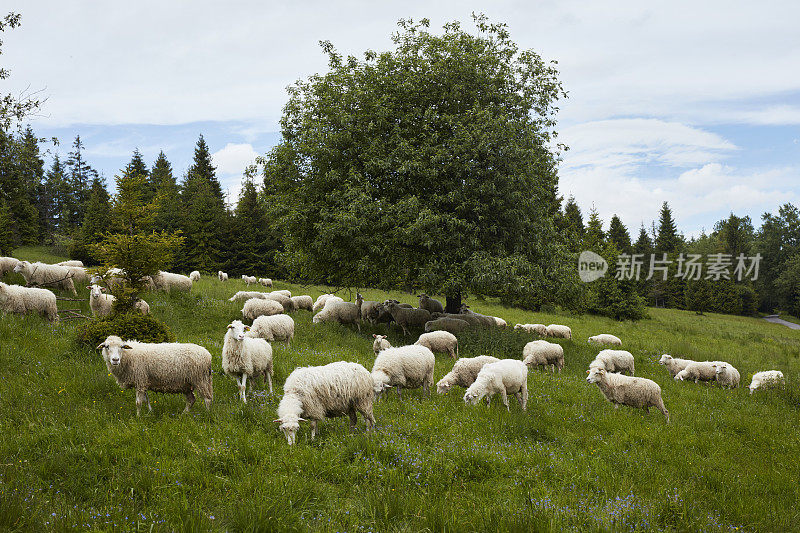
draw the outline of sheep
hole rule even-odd
[[[437,314],[431,316],[436,319],[446,318],[464,321],[471,327],[483,327],[496,325],[493,320],[488,322],[482,318],[485,315],[478,315],[474,313],[462,314]]]
[[[15,267],[19,263],[18,259],[12,257],[0,256],[0,277],[4,276],[6,273],[13,272]]]
[[[272,287],[273,285],[272,280],[269,278],[258,278],[258,283],[266,287]]]
[[[156,275],[152,276],[152,279],[155,289],[167,292],[178,291],[190,291],[192,287],[192,281],[189,277],[179,274],[163,271],[159,271]]]
[[[549,342],[544,340],[538,340],[527,343],[524,348],[522,359],[524,364],[528,366],[550,367],[553,373],[557,367],[560,374],[564,366],[564,354],[563,347],[558,344]]]
[[[509,412],[508,394],[515,395],[524,412],[527,406],[528,394],[527,384],[528,368],[522,361],[510,359],[500,360],[501,361],[485,364],[481,368],[476,377],[465,393],[463,399],[465,403],[475,405],[484,397],[488,406],[493,395],[499,393],[503,403]]]
[[[419,300],[419,308],[424,309],[431,313],[437,312],[442,313],[444,312],[444,307],[440,301],[430,297],[428,295],[423,293],[418,296]]]
[[[88,272],[85,268],[81,266],[69,265],[63,265],[68,269],[72,276],[73,283],[84,283],[89,282],[91,278]]]
[[[447,315],[449,316],[466,320],[470,320],[475,325],[486,327],[493,327],[497,326],[502,327],[506,325],[505,321],[496,317],[482,314],[472,311],[464,304],[461,308],[461,312],[457,315]],[[464,318],[466,317],[470,317],[470,319]]]
[[[331,298],[329,298],[320,312],[313,316],[312,323],[316,324],[323,322],[336,322],[340,324],[356,324],[360,334],[360,304],[335,300]]]
[[[254,321],[250,332],[248,332],[248,336],[255,337],[260,337],[268,341],[284,341],[288,347],[294,337],[295,327],[294,321],[290,316],[283,314],[268,316],[259,316]]]
[[[195,270],[196,271],[192,271],[189,275],[189,279],[193,282],[195,282],[200,281],[201,275],[199,271]]]
[[[664,415],[669,424],[669,413],[665,407],[662,399],[660,386],[653,381],[645,378],[628,376],[611,373],[603,368],[591,368],[587,371],[588,375],[586,379],[588,383],[596,383],[605,397],[617,408],[622,405],[643,409],[649,413],[649,407],[657,407]]]
[[[407,345],[407,346],[387,348],[378,353],[371,371],[376,399],[386,390],[393,387],[397,388],[398,397],[402,399],[402,388],[413,389],[421,386],[424,393],[429,391],[434,382],[434,372],[435,358],[433,352],[426,347],[418,345]]]
[[[551,324],[546,327],[546,332],[547,336],[559,338],[571,339],[572,337],[571,329],[567,326],[554,324]]]
[[[142,315],[150,315],[150,308],[149,304],[145,301],[141,299],[137,299],[133,307],[138,310]]]
[[[494,319],[496,327],[505,328],[507,327],[507,322],[503,319],[499,317],[493,316],[490,317]]]
[[[378,314],[377,310],[381,303],[376,301],[371,301],[363,300],[363,296],[359,293],[357,293],[357,297],[362,299],[361,308],[360,310],[362,319],[367,319],[373,324],[375,324],[375,319],[377,318]]]
[[[50,286],[71,292],[73,295],[77,295],[72,277],[72,274],[68,267],[56,265],[50,265],[43,263],[31,263],[27,261],[19,261],[13,269],[14,272],[22,274],[26,281],[26,285],[43,286]]]
[[[445,394],[454,386],[459,386],[466,389],[472,385],[481,369],[486,364],[500,361],[497,357],[482,355],[477,357],[467,358],[462,358],[456,361],[451,371],[436,383],[438,394]]]
[[[373,334],[374,341],[373,344],[373,350],[376,356],[377,356],[379,352],[383,350],[391,347],[391,345],[387,339],[387,335],[381,335]]]
[[[305,295],[300,295],[291,297],[292,304],[295,310],[305,310],[312,311],[313,307],[313,301],[311,296]]]
[[[270,395],[273,391],[272,377],[273,371],[273,355],[271,345],[265,340],[261,338],[245,336],[251,328],[237,319],[228,325],[222,350],[222,368],[226,375],[232,376],[236,379],[241,400],[246,404],[246,383],[248,377],[252,378],[259,375],[263,375],[264,380],[268,382]]]
[[[390,323],[394,320],[391,314],[388,310],[385,303],[376,302],[376,305],[371,305],[372,302],[364,302],[362,305],[362,319],[365,319],[369,321],[373,324],[384,323]]]
[[[253,320],[261,316],[269,316],[284,313],[284,308],[280,303],[274,300],[270,299],[251,298],[245,302],[241,312],[244,318],[249,320]]]
[[[242,278],[248,287],[252,284],[257,284],[258,282],[257,278],[253,276],[243,275],[242,274]]]
[[[333,298],[339,301],[343,301],[343,299],[339,297],[332,294],[323,294],[318,297],[314,303],[312,310],[315,313],[320,310],[323,309],[328,299]]]
[[[296,368],[288,377],[284,385],[284,393],[277,410],[278,417],[274,422],[279,423],[289,445],[294,445],[300,421],[310,421],[311,439],[315,439],[317,423],[325,418],[349,415],[350,427],[353,431],[357,424],[357,413],[361,413],[366,422],[368,432],[375,426],[375,418],[373,412],[374,390],[370,374],[361,364],[341,361],[321,366]]]
[[[470,327],[469,323],[463,320],[446,317],[442,317],[426,322],[424,328],[425,332],[439,331],[440,330],[455,334],[465,330]]]
[[[413,327],[423,328],[426,322],[431,321],[431,315],[427,310],[415,308],[403,308],[397,303],[393,301],[389,301],[386,305],[394,320],[402,329],[405,335],[410,334],[408,328]]]
[[[546,336],[546,326],[542,324],[521,324],[517,323],[514,327],[515,330],[522,330],[528,333],[534,333],[538,334],[542,336]]]
[[[271,292],[266,294],[266,298],[274,301],[278,303],[282,306],[283,311],[287,313],[292,312],[296,309],[290,297],[278,292]]]
[[[84,267],[84,265],[82,261],[78,260],[68,260],[57,263],[55,264],[61,266],[74,267]]]
[[[421,334],[419,338],[415,344],[427,347],[434,353],[438,352],[441,353],[446,352],[454,359],[458,359],[459,355],[458,338],[454,335],[446,331],[435,331]]]
[[[716,380],[723,388],[737,388],[739,385],[740,375],[737,369],[728,363],[718,363],[712,364],[715,370]]]
[[[674,376],[675,381],[692,381],[696,383],[700,381],[709,382],[716,380],[716,370],[713,365],[723,363],[720,361],[704,361],[702,362],[692,362]]]
[[[772,388],[785,386],[785,381],[783,373],[777,370],[770,370],[766,371],[762,371],[755,373],[752,377],[751,383],[749,386],[750,394],[757,390],[763,390]]]
[[[604,368],[607,372],[618,373],[627,372],[632,376],[635,372],[635,363],[633,355],[629,352],[624,350],[616,350],[606,349],[599,352],[590,365],[590,369],[594,367]]]
[[[614,345],[621,346],[623,342],[619,338],[613,335],[609,334],[601,334],[590,337],[587,342],[591,344],[592,343],[599,344]]]
[[[55,294],[49,290],[40,288],[30,288],[17,285],[10,285],[0,282],[0,310],[6,313],[17,313],[21,314],[32,313],[37,313],[42,315],[52,322],[58,322],[56,298]]]
[[[269,294],[277,294],[285,296],[291,298],[292,296],[291,292],[290,291],[286,289],[281,289],[283,290],[275,290],[270,292]]]
[[[219,281],[228,281],[229,277],[228,274],[220,270],[219,272],[218,270],[218,277]]]
[[[195,391],[203,397],[206,408],[210,409],[213,398],[212,367],[212,357],[208,350],[199,345],[186,343],[142,343],[135,341],[123,341],[119,336],[107,336],[104,342],[96,348],[101,351],[108,370],[122,389],[132,388],[136,389],[136,410],[139,417],[142,403],[147,403],[148,409],[153,411],[147,396],[147,391],[167,393],[183,393],[186,397],[185,413],[189,411],[195,401]]]
[[[658,363],[665,366],[669,372],[672,378],[674,378],[676,374],[683,370],[686,366],[694,361],[686,359],[674,358],[668,354],[663,354],[659,360]]]
[[[98,284],[103,282],[110,291],[123,286],[127,281],[121,276],[125,273],[122,269],[116,268],[109,268],[103,275],[95,274],[90,278],[90,284]],[[147,276],[145,280],[145,284],[149,290],[156,290],[151,276]]]
[[[228,301],[232,302],[241,301],[246,301],[253,298],[268,299],[268,293],[257,291],[237,291]]]
[[[113,304],[116,299],[114,295],[103,294],[107,289],[96,284],[85,287],[90,290],[90,299],[89,297],[90,308],[94,317],[102,317],[109,316],[112,312]],[[137,299],[133,307],[143,315],[148,315],[151,309],[145,300]]]

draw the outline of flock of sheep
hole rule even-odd
[[[313,440],[318,422],[328,417],[349,416],[351,428],[356,426],[358,412],[365,418],[368,430],[374,426],[373,403],[393,387],[402,398],[402,389],[420,388],[429,393],[434,384],[434,353],[446,353],[455,360],[452,370],[436,383],[437,392],[444,395],[454,386],[465,388],[464,403],[488,402],[498,394],[509,411],[508,395],[515,396],[525,411],[528,397],[527,381],[529,367],[562,371],[565,361],[564,346],[541,339],[526,343],[519,360],[481,356],[459,359],[458,333],[474,327],[507,327],[504,319],[474,312],[464,305],[458,313],[445,313],[441,302],[422,293],[417,308],[391,299],[384,302],[366,301],[359,292],[354,303],[332,294],[323,294],[314,302],[309,295],[292,296],[288,289],[268,292],[239,291],[229,300],[243,302],[242,314],[253,326],[236,319],[227,326],[222,351],[222,371],[236,380],[241,401],[246,402],[247,381],[261,376],[273,391],[273,352],[270,342],[291,342],[295,333],[294,320],[287,314],[301,309],[315,312],[312,323],[333,322],[360,327],[362,319],[374,324],[394,322],[408,335],[411,328],[425,329],[414,344],[392,348],[385,335],[373,335],[374,364],[371,372],[358,363],[339,361],[322,366],[297,368],[286,378],[276,420],[290,444],[294,444],[301,421],[309,421]],[[208,409],[213,399],[212,356],[205,347],[188,343],[143,343],[111,336],[98,346],[108,370],[122,388],[135,388],[137,416],[145,402],[150,409],[147,391],[185,394],[187,412],[199,393]],[[589,365],[587,382],[596,384],[610,403],[646,409],[657,407],[670,422],[657,382],[634,376],[634,355],[622,349],[603,349]],[[119,271],[111,271],[103,278],[91,277],[79,262],[72,261],[51,265],[0,257],[0,277],[9,271],[22,273],[28,285],[50,285],[75,293],[74,282],[90,281],[90,307],[94,316],[109,315],[113,299],[99,283],[111,286],[120,282]],[[718,381],[723,387],[738,387],[740,374],[731,364],[720,361],[698,362],[664,355],[659,361],[677,381]],[[0,284],[0,307],[4,312],[38,313],[57,321],[56,297],[49,289]],[[151,289],[188,291],[201,275],[195,270],[188,277],[163,271],[146,282]],[[572,339],[571,329],[565,325],[516,324],[514,329],[550,338]],[[775,369],[754,374],[749,391],[786,385],[783,374]],[[588,343],[621,347],[623,341],[614,335],[600,334],[589,338]],[[245,283],[272,287],[271,279],[242,276]],[[136,307],[146,315],[150,307],[141,299]],[[227,281],[228,275],[220,270],[218,280]]]

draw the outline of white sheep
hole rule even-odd
[[[90,284],[100,284],[102,281],[110,291],[123,286],[127,282],[123,276],[124,272],[121,268],[110,268],[105,271],[104,275],[96,274],[90,277]],[[148,290],[155,290],[155,286],[152,280],[152,277],[149,276],[144,280]]]
[[[720,361],[703,361],[701,362],[692,362],[689,364],[681,371],[674,376],[675,381],[692,381],[697,384],[699,381],[708,382],[716,380],[716,370],[714,366],[716,364],[723,363]]]
[[[439,331],[440,330],[449,332],[454,334],[459,333],[469,328],[470,324],[464,320],[448,317],[440,317],[433,320],[426,322],[424,328],[425,332]]]
[[[563,346],[543,340],[538,340],[527,343],[523,349],[522,360],[524,364],[530,367],[532,366],[545,367],[550,366],[552,373],[557,368],[560,373],[565,364]]]
[[[269,299],[269,293],[259,292],[261,291],[237,291],[228,301],[232,302],[241,301],[246,301],[253,298]]]
[[[617,350],[605,349],[600,352],[590,364],[590,368],[595,367],[601,367],[612,373],[618,373],[627,372],[632,376],[635,372],[635,361],[633,356],[630,352],[623,350]]]
[[[373,334],[374,341],[373,344],[373,350],[375,355],[377,356],[379,352],[383,350],[391,347],[391,345],[387,339],[386,335]]]
[[[72,277],[72,273],[68,267],[57,265],[49,265],[41,262],[31,263],[27,261],[19,261],[12,271],[19,273],[25,278],[27,285],[33,285],[39,287],[44,287],[57,288],[71,292],[73,295],[77,295]]]
[[[228,281],[229,277],[228,274],[220,270],[219,272],[218,270],[218,277],[219,281]]]
[[[57,263],[56,264],[61,266],[76,267],[84,267],[84,265],[82,261],[78,260],[68,260]]]
[[[546,327],[546,332],[547,336],[559,338],[571,339],[572,337],[571,329],[567,326],[563,325],[551,324]]]
[[[397,387],[398,397],[402,398],[401,390],[405,388],[410,389],[422,387],[424,392],[428,392],[434,381],[434,372],[435,358],[433,352],[426,347],[417,345],[406,345],[408,346],[386,348],[377,354],[371,373],[374,384],[376,399],[386,390],[393,387]]]
[[[274,291],[266,294],[267,298],[277,302],[282,306],[284,312],[289,313],[294,311],[295,309],[292,299],[284,294]]]
[[[242,274],[242,278],[248,287],[252,284],[257,284],[258,282],[257,278],[253,276],[243,275]]]
[[[466,389],[475,382],[476,377],[484,365],[500,361],[499,359],[491,356],[482,355],[477,357],[467,358],[461,358],[456,361],[451,371],[436,383],[438,394],[445,394],[454,386],[459,386]]]
[[[242,313],[243,317],[249,320],[253,320],[261,316],[269,316],[284,313],[284,308],[280,303],[271,299],[252,298],[246,301],[242,309]]]
[[[508,394],[513,394],[519,402],[523,411],[526,411],[528,396],[527,382],[528,368],[521,360],[505,359],[497,362],[485,364],[478,373],[475,380],[466,391],[463,398],[464,402],[475,405],[483,398],[487,399],[485,404],[489,405],[493,394],[500,394],[503,403],[509,412]]]
[[[343,299],[339,297],[332,294],[323,294],[318,296],[313,305],[312,311],[316,313],[318,311],[324,308],[325,304],[329,298],[333,298],[339,301],[343,301]]]
[[[188,276],[164,271],[160,271],[151,278],[155,289],[167,292],[178,291],[190,291],[192,287],[192,281]]]
[[[239,320],[235,320],[228,326],[224,341],[222,352],[222,369],[227,375],[232,376],[236,379],[241,400],[246,404],[246,388],[247,378],[262,375],[269,385],[269,393],[273,392],[272,376],[273,372],[273,354],[271,345],[265,340],[261,338],[247,336],[246,334],[251,328],[245,325]]]
[[[712,365],[715,368],[716,380],[722,387],[731,389],[739,387],[740,375],[737,369],[728,363],[716,363]]]
[[[64,267],[68,269],[71,275],[74,284],[77,283],[79,284],[88,282],[91,277],[85,267],[80,266],[70,265],[58,265]]]
[[[622,342],[619,338],[611,334],[600,334],[588,338],[588,343],[622,346]]]
[[[528,333],[534,333],[543,336],[547,336],[547,330],[545,324],[521,324],[517,323],[514,327],[515,330],[522,330]]]
[[[251,330],[248,335],[254,337],[260,337],[270,342],[277,341],[284,341],[288,347],[294,337],[295,327],[294,321],[290,316],[283,314],[268,316],[259,316],[253,322]]]
[[[7,272],[13,272],[15,267],[19,263],[18,259],[12,257],[0,256],[0,277],[4,276]]]
[[[426,347],[435,353],[448,353],[454,359],[458,359],[459,355],[459,351],[458,340],[456,336],[449,332],[440,330],[421,334],[419,338],[415,344]]]
[[[310,295],[299,295],[290,297],[294,308],[297,310],[304,310],[313,311],[313,301]]]
[[[493,316],[490,317],[495,320],[494,321],[496,326],[502,328],[506,328],[507,326],[507,322],[503,319],[499,317]]]
[[[603,394],[616,408],[621,405],[644,409],[648,413],[651,406],[660,410],[665,416],[667,423],[669,423],[669,413],[665,407],[662,399],[660,386],[653,381],[645,378],[633,377],[612,373],[603,368],[595,367],[587,371],[588,375],[586,379],[588,383],[596,383]]]
[[[10,285],[0,282],[0,310],[6,313],[17,313],[21,314],[34,313],[41,314],[52,322],[58,321],[56,297],[54,293],[49,290],[40,288],[32,288],[15,285]]]
[[[212,358],[208,350],[199,345],[186,343],[142,343],[135,341],[123,341],[117,336],[110,336],[96,348],[102,351],[102,355],[109,372],[123,389],[132,388],[136,389],[136,400],[137,416],[139,416],[142,403],[147,403],[148,409],[153,411],[147,396],[147,391],[167,393],[183,393],[186,397],[186,406],[184,412],[188,412],[195,401],[195,391],[203,397],[207,409],[210,409],[213,398],[212,367]]]
[[[193,282],[195,282],[200,281],[201,277],[201,275],[199,271],[195,270],[196,271],[192,271],[189,275],[189,279]]]
[[[284,393],[277,410],[278,417],[274,422],[279,423],[289,445],[295,444],[300,421],[309,421],[311,428],[311,440],[315,439],[317,423],[327,417],[349,416],[351,430],[356,428],[357,420],[357,413],[361,413],[366,422],[368,431],[374,427],[375,423],[373,412],[374,391],[371,375],[364,367],[356,363],[340,361],[321,366],[296,368],[288,377],[284,385]]]
[[[269,278],[258,278],[258,283],[266,287],[272,287],[273,285],[272,280]]]
[[[360,304],[342,301],[329,298],[320,312],[313,316],[312,323],[316,324],[323,322],[334,322],[345,325],[348,324],[356,324],[360,333]]]
[[[87,287],[90,291],[89,303],[92,316],[97,317],[103,317],[108,316],[112,313],[113,303],[116,298],[112,295],[103,293],[106,292],[106,288],[97,284],[93,284]]]
[[[769,370],[755,373],[752,377],[751,383],[749,386],[750,394],[757,390],[764,390],[772,388],[785,386],[785,379],[783,373],[777,370]]]
[[[690,363],[694,362],[693,360],[677,358],[673,358],[670,354],[663,354],[659,360],[659,364],[664,365],[667,369],[673,378],[681,371],[687,367]]]
[[[292,292],[287,289],[284,289],[280,290],[274,290],[269,293],[270,294],[279,294],[287,297],[290,298],[292,297]]]

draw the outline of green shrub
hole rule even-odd
[[[125,340],[137,340],[141,342],[150,342],[154,343],[165,342],[173,342],[175,337],[166,324],[149,315],[143,315],[136,313],[128,313],[126,314],[119,314],[104,318],[91,320],[85,327],[79,329],[78,342],[93,348],[101,343],[110,335],[116,335]]]

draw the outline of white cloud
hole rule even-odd
[[[760,110],[744,112],[740,114],[740,121],[750,124],[759,125],[795,125],[800,124],[800,107],[787,105],[780,105],[765,108]]]
[[[233,143],[228,143],[225,147],[212,154],[212,162],[217,167],[217,171],[223,175],[235,175],[242,176],[247,166],[253,163],[259,154],[255,151],[252,145],[248,143],[237,144]]]

